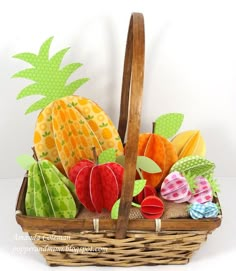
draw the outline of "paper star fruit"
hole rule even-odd
[[[82,64],[78,63],[73,63],[61,68],[61,64],[64,56],[69,48],[62,49],[49,59],[49,54],[52,38],[50,38],[43,43],[38,54],[26,53],[17,54],[14,57],[29,63],[32,67],[16,73],[13,77],[32,80],[34,83],[24,88],[17,97],[19,99],[32,95],[40,95],[44,97],[32,105],[26,110],[26,114],[41,109],[42,110],[37,119],[34,135],[34,142],[35,150],[39,159],[45,159],[49,160],[53,163],[63,172],[67,174],[70,167],[74,165],[76,161],[83,159],[91,159],[91,146],[95,146],[98,152],[112,147],[116,149],[117,155],[123,154],[123,147],[118,133],[110,118],[107,115],[98,105],[89,99],[78,96],[72,96],[75,91],[89,79],[85,78],[76,80],[71,83],[67,82],[70,77]]]
[[[199,130],[191,130],[189,131],[185,131],[177,135],[173,138],[172,143],[174,146],[178,155],[179,159],[191,155],[196,155],[205,156],[206,151],[206,147],[205,142]]]
[[[74,218],[77,213],[78,200],[72,195],[75,195],[75,188],[73,183],[68,180],[65,176],[63,176],[51,162],[46,160],[34,161],[30,158],[24,155],[24,156],[18,158],[18,162],[26,169],[28,170],[28,178],[27,189],[25,199],[25,204],[26,214],[30,216],[50,217],[61,218]],[[23,162],[27,160],[27,163]]]
[[[203,157],[195,155],[196,156],[188,156],[183,158],[179,160],[171,167],[170,172],[178,171],[179,172],[184,175],[186,174],[190,174],[191,176],[195,176],[210,177],[212,176],[215,166],[216,165],[212,162]]]

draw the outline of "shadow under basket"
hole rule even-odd
[[[207,235],[221,225],[221,215],[216,218],[195,220],[190,218],[172,219],[149,219],[137,218],[131,214],[135,210],[131,206],[133,187],[134,183],[129,180],[135,180],[137,146],[140,123],[143,80],[144,48],[144,24],[142,14],[134,13],[131,18],[127,42],[125,59],[120,112],[119,133],[123,142],[127,126],[128,130],[126,148],[125,171],[122,187],[121,199],[118,220],[114,220],[104,217],[79,216],[74,219],[48,218],[27,216],[25,212],[25,198],[27,187],[27,177],[24,178],[18,197],[16,209],[16,220],[21,226],[24,232],[28,232],[40,252],[45,258],[48,264],[52,266],[84,266],[89,265],[122,266],[126,267],[130,266],[172,264],[186,264],[194,253],[207,238]]]

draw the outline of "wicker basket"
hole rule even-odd
[[[118,221],[107,218],[88,218],[64,219],[37,217],[26,216],[24,202],[27,185],[27,178],[24,178],[19,194],[16,209],[16,219],[24,231],[29,233],[34,243],[45,258],[49,265],[81,266],[90,265],[124,266],[154,265],[163,264],[184,264],[188,262],[194,251],[198,250],[201,244],[214,229],[221,225],[221,217],[197,220],[190,219],[168,219],[164,220],[134,219],[129,219],[130,208],[134,183],[129,181],[135,179],[137,146],[140,125],[144,62],[144,23],[142,14],[134,13],[131,17],[127,41],[124,69],[120,111],[119,132],[123,142],[127,128],[127,135],[125,169]]]

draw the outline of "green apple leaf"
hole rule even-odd
[[[120,204],[120,199],[118,199],[114,204],[111,211],[111,218],[114,219],[118,219],[119,208]]]
[[[29,170],[31,166],[32,165],[36,163],[35,159],[32,156],[25,154],[21,155],[16,158],[17,163],[24,169],[27,170]]]
[[[110,148],[110,149],[105,150],[99,155],[98,159],[98,163],[101,164],[112,162],[115,162],[116,160],[116,152],[114,148]]]
[[[177,132],[181,126],[184,118],[184,115],[179,113],[171,113],[162,115],[158,118],[157,118],[155,122],[154,133],[162,136],[168,139],[174,136]]]
[[[142,205],[132,202],[131,205],[135,207],[140,208],[141,206]]]
[[[149,173],[158,173],[162,171],[160,167],[151,159],[147,157],[143,156],[138,156],[137,159],[137,168]]]
[[[139,179],[141,180],[137,180],[134,182],[134,186],[133,197],[139,194],[144,188],[146,184],[146,180],[144,179]]]

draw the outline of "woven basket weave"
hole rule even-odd
[[[161,264],[184,264],[188,262],[194,251],[198,250],[201,244],[213,230],[221,225],[221,217],[209,219],[194,220],[189,218],[179,219],[159,219],[153,220],[149,219],[135,218],[134,209],[130,208],[134,183],[129,180],[135,180],[137,145],[140,125],[144,67],[144,22],[142,14],[134,13],[131,17],[127,41],[124,68],[119,125],[118,129],[123,142],[127,131],[125,169],[118,220],[114,220],[104,217],[79,216],[75,219],[70,219],[35,217],[26,216],[24,203],[27,186],[27,178],[25,177],[19,193],[16,209],[16,219],[24,231],[29,233],[33,241],[49,265],[81,266],[90,265],[123,266],[156,265]]]

